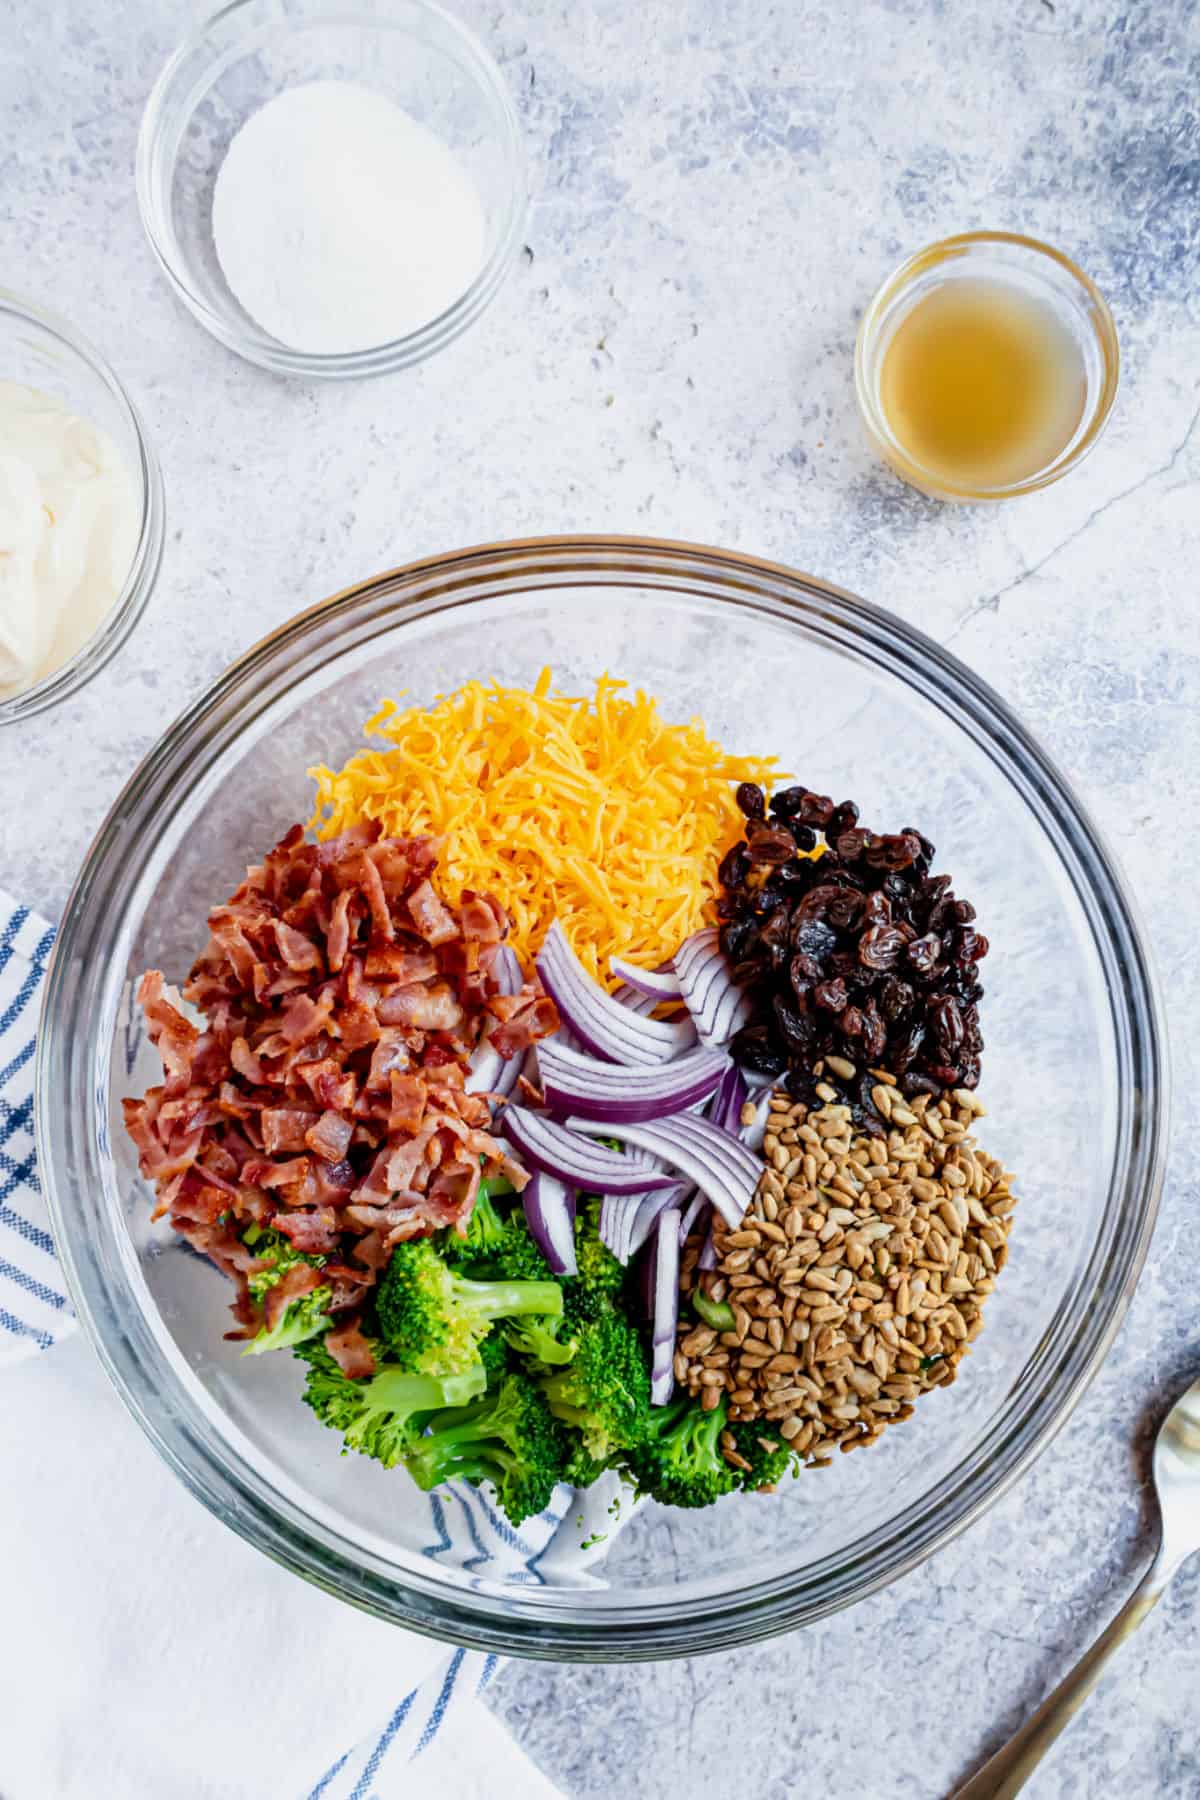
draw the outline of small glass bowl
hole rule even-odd
[[[1119,382],[1119,350],[1115,325],[1108,304],[1090,279],[1060,251],[1034,239],[1009,233],[980,231],[949,237],[918,252],[901,264],[876,292],[860,324],[855,351],[855,393],[867,433],[877,451],[902,479],[939,500],[992,501],[1016,497],[1049,485],[1078,465],[1096,443],[1111,412]],[[1085,378],[1085,399],[1078,427],[1054,460],[1018,482],[995,486],[954,485],[915,461],[892,432],[881,403],[882,370],[888,348],[901,321],[934,289],[956,279],[992,280],[1016,286],[1050,306],[1071,334],[1080,352]]]
[[[382,374],[417,363],[452,342],[479,316],[495,295],[519,247],[527,206],[526,165],[515,107],[499,67],[477,38],[431,0],[356,0],[351,9],[323,0],[234,0],[185,41],[164,68],[147,102],[137,147],[136,178],[141,221],[163,269],[184,304],[214,336],[240,356],[279,374],[338,379]],[[322,78],[357,81],[391,98],[448,143],[477,184],[485,219],[485,251],[478,274],[453,305],[416,331],[371,349],[322,355],[292,349],[265,331],[249,316],[228,287],[214,247],[211,223],[215,180],[232,139],[247,119],[281,91]]]
[[[62,318],[0,288],[0,379],[26,385],[64,400],[72,412],[104,430],[122,453],[140,495],[141,517],[136,549],[125,581],[98,629],[67,662],[21,693],[0,698],[0,726],[30,717],[71,695],[100,670],[121,647],[142,614],[157,577],[163,550],[165,513],[161,470],[136,408],[104,358]]]

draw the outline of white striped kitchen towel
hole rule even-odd
[[[58,1341],[76,1325],[56,1258],[37,1173],[33,1128],[33,1087],[35,1040],[41,988],[54,936],[54,927],[0,890],[0,1366],[15,1362]]]
[[[53,926],[0,890],[0,1367],[55,1344],[75,1329],[38,1179],[33,1126],[33,1074],[41,990],[55,934]],[[496,1655],[447,1649],[374,1730],[315,1779],[304,1800],[398,1800],[433,1794],[448,1800],[551,1800],[557,1794],[477,1701],[502,1665]],[[543,1584],[559,1557],[571,1579],[587,1584],[583,1565],[599,1556],[612,1494],[599,1483],[584,1505],[564,1487],[546,1512],[516,1532],[484,1495],[465,1486],[411,1499],[428,1507],[429,1558],[531,1584]],[[555,1542],[570,1507],[572,1529]],[[0,1793],[6,1793],[4,1761],[0,1754]]]

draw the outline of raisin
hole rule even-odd
[[[769,809],[772,815],[780,819],[789,821],[799,816],[807,792],[802,786],[794,786],[777,792],[771,798]]]
[[[747,844],[743,841],[734,845],[726,854],[719,866],[718,874],[721,885],[727,889],[741,887],[750,872],[751,865]]]
[[[835,1014],[843,1012],[849,1001],[849,996],[845,981],[838,977],[831,980],[822,982],[813,989],[813,997],[815,1004],[823,1010]]]
[[[773,1079],[779,1076],[787,1066],[787,1056],[770,1041],[766,1027],[761,1025],[751,1025],[740,1030],[731,1041],[730,1051],[736,1062],[751,1072]]]
[[[853,801],[845,801],[832,810],[824,825],[826,837],[832,842],[842,833],[856,826],[859,818],[859,810]]]
[[[858,958],[864,968],[887,972],[895,967],[905,947],[904,937],[896,927],[889,925],[874,925],[863,934],[859,941]]]
[[[765,802],[763,790],[754,783],[744,782],[737,787],[735,795],[736,803],[746,818],[751,821],[763,820],[765,810]]]
[[[753,821],[746,833],[750,863],[757,865],[778,865],[787,862],[795,854],[795,843],[790,833],[783,828]]]
[[[932,932],[911,942],[906,946],[905,956],[908,963],[915,972],[922,975],[928,975],[936,968],[941,956],[941,941],[937,934]]]
[[[822,964],[833,951],[837,943],[837,935],[833,928],[820,918],[802,918],[798,927],[793,916],[791,939],[793,949]]]
[[[800,1011],[780,994],[774,999],[774,1013],[780,1036],[794,1055],[804,1057],[811,1054],[817,1038],[817,1026],[808,1014]]]

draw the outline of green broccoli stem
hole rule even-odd
[[[499,1280],[477,1281],[453,1274],[451,1288],[454,1302],[465,1311],[483,1319],[492,1320],[528,1314],[537,1314],[554,1317],[560,1316],[562,1311],[562,1290],[556,1281],[511,1281]]]

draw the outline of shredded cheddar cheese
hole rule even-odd
[[[309,771],[318,786],[313,830],[324,840],[363,820],[380,820],[386,835],[432,834],[445,839],[438,884],[453,902],[467,889],[493,893],[510,913],[512,946],[527,967],[556,916],[586,968],[611,988],[608,959],[614,955],[651,968],[671,956],[685,937],[713,919],[720,859],[742,833],[732,783],[773,784],[775,758],[732,757],[708,737],[701,722],[665,725],[651,696],[604,675],[591,699],[557,695],[547,668],[532,691],[473,680],[425,710],[386,702],[363,729],[375,743],[355,754],[340,772],[321,766]]]

